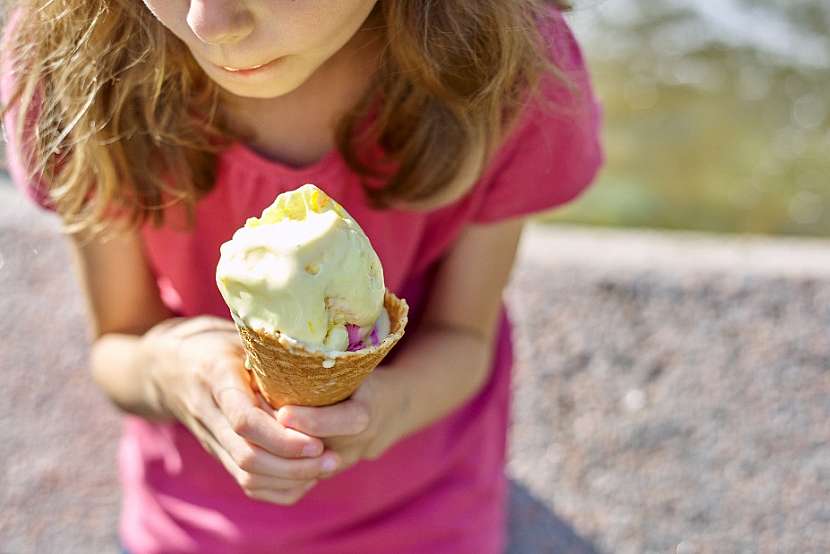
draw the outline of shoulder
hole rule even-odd
[[[562,13],[552,7],[539,22],[539,31],[552,69],[542,75],[537,89],[520,109],[497,154],[504,154],[521,147],[522,142],[534,138],[566,132],[579,128],[596,131],[599,112],[599,102],[595,96],[589,70],[583,56],[582,49]]]
[[[584,140],[596,139],[599,115],[598,105],[594,97],[587,68],[579,45],[563,15],[558,9],[551,6],[544,10],[537,22],[537,28],[552,71],[544,73],[535,94],[527,99],[509,125],[489,147],[482,142],[473,144],[453,180],[439,193],[421,202],[410,202],[406,207],[426,211],[451,205],[470,194],[474,196],[491,181],[492,176],[512,161],[519,167],[528,167],[526,160],[536,154],[546,157],[547,151],[529,149],[525,146],[560,141],[575,133],[591,135]],[[524,148],[523,155],[516,159],[516,151]]]
[[[604,159],[600,138],[601,111],[580,46],[561,13],[552,9],[538,24],[554,71],[544,74],[535,94],[522,106],[499,147],[493,154],[477,187],[480,199],[475,220],[481,224],[551,209],[575,199],[591,184]]]
[[[583,68],[585,64],[581,48],[563,13],[559,9],[551,8],[544,12],[538,23],[540,32],[547,48],[549,56],[558,67],[565,70]]]

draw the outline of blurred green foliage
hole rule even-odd
[[[806,0],[786,2],[770,0],[707,2],[668,0],[636,3],[622,0],[578,4],[571,18],[590,64],[596,89],[604,105],[607,166],[593,187],[576,202],[542,219],[604,225],[663,227],[713,231],[830,236],[830,38],[830,3]]]

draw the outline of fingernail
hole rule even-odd
[[[319,445],[313,443],[309,443],[304,446],[302,452],[303,456],[310,457],[314,457],[320,454],[320,449]]]
[[[322,468],[324,472],[333,472],[337,467],[338,463],[336,459],[332,456],[328,456],[323,459],[322,464]]]

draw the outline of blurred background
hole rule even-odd
[[[580,201],[550,217],[551,221],[627,226],[702,230],[716,232],[830,236],[830,2],[819,0],[576,0],[570,19],[589,59],[597,90],[605,106],[607,166],[599,181]]]
[[[607,163],[596,185],[570,206],[542,217],[527,229],[506,297],[515,324],[516,358],[508,470],[510,482],[509,554],[569,553],[676,554],[830,553],[830,216],[830,4],[823,0],[578,0],[567,17],[581,42],[605,110]],[[85,310],[56,217],[35,209],[0,176],[0,291],[0,398],[0,554],[116,552],[119,491],[114,464],[121,419],[87,375],[88,338]]]

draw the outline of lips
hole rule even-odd
[[[227,71],[233,72],[246,71],[254,70],[262,67],[272,62],[269,62],[245,68],[234,68],[226,66],[219,66],[221,67]]]
[[[234,67],[218,64],[213,64],[228,72],[235,73],[247,73],[255,71],[278,62],[282,58],[278,58],[267,62],[260,64],[247,67]]]

